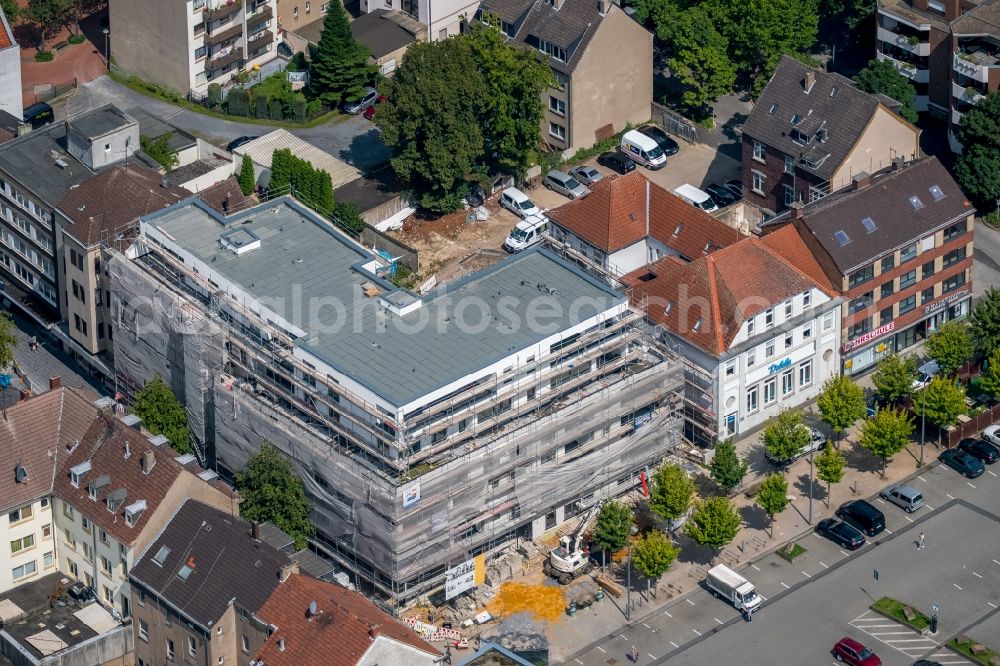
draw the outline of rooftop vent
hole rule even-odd
[[[925,205],[916,194],[908,198],[908,200],[912,207],[916,210],[922,209]]]
[[[145,474],[149,474],[152,470],[155,465],[156,460],[154,452],[152,450],[148,450],[143,453],[142,460],[142,472]]]
[[[68,163],[64,160],[61,158],[55,160],[54,164],[61,169],[64,169],[68,167]]]
[[[851,240],[847,233],[842,230],[839,230],[834,233],[835,240],[836,239],[841,247],[845,246],[851,242]]]
[[[318,614],[318,605],[315,600],[310,602],[307,613],[307,616],[310,620]]]
[[[637,278],[640,282],[648,282],[656,278],[656,274],[650,271],[648,271]]]
[[[777,104],[772,104],[769,110],[769,114],[773,115],[775,114],[777,110],[779,105]]]
[[[239,255],[260,247],[261,243],[260,239],[253,231],[241,227],[237,227],[229,230],[220,235],[219,240],[221,245],[226,248]],[[246,224],[250,221],[246,221],[242,224]]]
[[[865,217],[861,222],[868,234],[874,233],[876,231],[877,227],[873,219],[869,217]]]
[[[28,479],[28,472],[26,468],[19,463],[15,467],[15,479],[16,483],[25,483]]]
[[[673,237],[678,237],[681,232],[682,232],[683,228],[683,223],[678,223],[675,228],[673,232]]]
[[[792,125],[797,125],[801,122],[802,118],[801,116],[797,114],[793,114],[791,121]]]
[[[935,202],[939,201],[945,197],[943,190],[937,185],[934,185],[929,188],[929,192],[930,192]]]

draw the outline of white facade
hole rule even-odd
[[[415,18],[428,29],[427,38],[432,42],[461,33],[475,15],[479,5],[479,1],[459,0],[402,0],[398,5],[392,0],[360,0],[360,8],[366,13],[381,9],[398,9]]]
[[[611,253],[597,247],[553,221],[552,236],[558,241],[567,245],[585,256],[595,264],[615,275],[623,275],[667,256],[680,257],[680,254],[652,236],[648,235],[641,240]]]
[[[19,120],[23,119],[22,87],[21,78],[20,49],[10,28],[9,23],[0,9],[0,34],[5,32],[10,43],[7,48],[0,49],[0,110],[5,111]]]
[[[4,517],[0,519],[0,587],[0,593],[54,571],[56,566],[56,545],[53,536],[52,497],[46,496],[25,503],[7,508]]]
[[[828,378],[840,372],[840,332],[839,303],[817,288],[813,288],[780,303],[776,303],[744,322],[730,349],[719,362],[715,370],[720,439],[737,436],[762,425],[785,409],[797,407],[815,398]]]

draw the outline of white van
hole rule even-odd
[[[636,130],[630,130],[622,136],[620,147],[633,161],[652,170],[660,169],[666,165],[666,156],[654,139]]]
[[[549,230],[549,219],[541,214],[536,214],[518,222],[504,242],[503,247],[505,251],[512,254],[520,252],[540,242],[543,234]]]
[[[696,207],[706,212],[712,212],[718,210],[718,207],[709,195],[705,192],[689,184],[685,183],[674,190],[674,194]]]
[[[500,204],[522,219],[541,214],[541,210],[533,201],[517,188],[510,187],[505,189],[500,198]]]

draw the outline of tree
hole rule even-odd
[[[887,403],[894,404],[912,392],[913,383],[917,377],[917,368],[916,359],[911,356],[904,358],[894,354],[883,358],[878,364],[872,378],[873,383],[879,396]]]
[[[692,110],[698,110],[709,106],[721,96],[731,92],[736,79],[736,67],[729,57],[727,40],[714,26],[710,12],[705,6],[697,5],[680,11],[671,4],[664,3],[657,7],[654,21],[657,26],[657,36],[669,44],[672,54],[666,61],[670,71],[685,88],[681,98],[682,104]]]
[[[648,593],[650,582],[655,580],[668,571],[679,554],[679,550],[661,530],[652,530],[633,545],[631,553],[631,564],[647,578],[647,593]]]
[[[810,433],[808,429],[802,422],[801,412],[791,410],[783,410],[764,427],[763,438],[766,449],[770,454],[772,458],[779,461],[791,459],[810,443]]]
[[[230,115],[241,116],[249,116],[249,95],[246,90],[235,86],[228,94],[226,98],[227,111]]]
[[[891,61],[873,59],[853,78],[860,89],[868,93],[885,95],[901,104],[899,113],[903,118],[912,123],[917,121],[918,116],[915,104],[916,91],[908,79],[900,74]]]
[[[652,512],[663,520],[676,521],[684,515],[690,506],[696,490],[695,484],[684,469],[679,466],[671,464],[664,464],[653,473],[648,504]]]
[[[938,363],[941,373],[945,376],[953,376],[965,362],[971,358],[974,352],[972,341],[967,326],[963,323],[952,320],[944,323],[925,340],[925,348],[929,356]]]
[[[315,529],[309,519],[311,508],[306,496],[302,481],[296,473],[290,461],[268,442],[264,440],[258,453],[251,457],[244,469],[235,476],[235,485],[241,496],[240,513],[242,518],[255,523],[270,522],[294,539],[296,551],[306,547],[308,536],[314,534]]]
[[[770,523],[771,539],[774,535],[773,525],[775,516],[784,511],[790,503],[787,496],[788,490],[788,485],[783,476],[777,473],[773,473],[762,481],[755,496],[755,502],[767,513]]]
[[[978,205],[981,210],[993,209],[1000,194],[1000,94],[993,92],[978,102],[961,117],[957,134],[965,149],[955,165],[955,176],[962,188]]]
[[[603,551],[615,552],[621,549],[627,544],[632,524],[632,512],[630,508],[619,501],[612,500],[602,505],[596,520],[592,538],[595,546]]]
[[[716,444],[715,451],[710,467],[710,476],[722,488],[728,493],[740,486],[749,468],[748,463],[738,457],[735,446],[730,439]]]
[[[838,375],[827,380],[817,400],[817,405],[821,413],[821,420],[830,425],[836,437],[866,415],[866,403],[863,389],[846,376]]]
[[[966,395],[965,389],[952,380],[941,376],[932,379],[929,384],[916,394],[916,401],[915,410],[919,410],[923,417],[941,429],[955,424],[958,416],[966,411],[965,399]]]
[[[816,477],[828,484],[828,493],[826,501],[827,506],[830,507],[830,494],[832,490],[832,485],[840,482],[843,478],[846,465],[846,458],[828,442],[825,447],[824,451],[817,456],[814,461],[816,468]]]
[[[238,181],[241,191],[245,195],[250,195],[254,190],[256,181],[254,173],[254,169],[252,160],[248,154],[244,154],[242,160],[240,172],[238,177]]]
[[[982,390],[995,397],[1000,396],[1000,348],[996,348],[988,358],[980,378],[980,386]]]
[[[145,154],[158,163],[168,172],[172,170],[178,165],[179,161],[177,151],[170,148],[169,143],[172,134],[168,133],[154,139],[144,136],[140,136],[140,148]]]
[[[365,223],[358,208],[354,203],[341,201],[334,201],[331,219],[344,228],[355,233],[359,233],[365,228]]]
[[[9,372],[13,367],[15,357],[14,354],[17,342],[17,338],[15,332],[15,325],[8,312],[0,310],[0,371]]]
[[[969,329],[976,348],[980,352],[986,354],[1000,348],[1000,289],[989,287],[980,301],[973,310],[970,318]]]
[[[25,15],[32,21],[38,25],[41,40],[51,37],[69,22],[73,14],[74,0],[29,0]],[[40,50],[43,44],[38,44]]]
[[[312,62],[310,70],[310,90],[312,95],[334,106],[338,106],[346,100],[361,99],[365,87],[374,75],[376,69],[367,63],[371,52],[355,40],[351,32],[345,9],[341,3],[331,3],[330,8],[325,18],[319,41],[312,55]]]
[[[0,0],[0,8],[10,24],[13,24],[19,13],[19,9],[16,0]]]
[[[901,410],[893,409],[881,409],[864,423],[859,441],[860,445],[874,455],[882,459],[881,475],[884,479],[887,458],[892,456],[905,448],[913,431],[913,420]]]
[[[686,534],[698,544],[708,546],[714,549],[722,548],[734,539],[739,530],[741,521],[739,516],[726,497],[713,497],[696,503],[696,508],[685,527]]]
[[[194,449],[191,444],[187,424],[187,416],[185,408],[176,398],[168,386],[158,374],[152,379],[135,395],[131,408],[132,413],[140,417],[142,426],[154,434],[166,436],[173,448],[183,454],[192,453]]]

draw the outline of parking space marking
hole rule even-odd
[[[725,623],[723,622],[717,618],[713,618],[719,625],[723,625]]]
[[[757,571],[760,571],[761,569],[755,565],[753,564],[751,564],[751,567]]]
[[[696,629],[692,628],[692,631],[698,635],[698,636],[702,636],[702,633],[700,632]]]
[[[914,522],[909,516],[904,516],[906,515],[902,516],[908,521],[911,523]]]
[[[946,493],[946,495],[949,499],[954,500],[956,498],[948,493]]]
[[[820,561],[819,560],[819,564],[825,568],[830,568],[824,562]]]
[[[763,595],[758,593],[758,597],[759,595],[762,601],[767,601],[767,598]]]
[[[998,475],[989,470],[987,470],[990,475],[996,478],[997,476]]]
[[[789,586],[782,581],[782,582],[779,583],[786,589],[789,589]]]
[[[628,641],[627,636],[626,638],[623,634],[619,634],[619,637],[626,641]]]
[[[881,498],[876,498],[876,501],[880,503],[881,504],[885,504],[885,501]]]
[[[929,511],[933,512],[934,511],[933,507],[929,506],[931,505],[924,505],[928,510]]]
[[[575,658],[574,661],[582,665],[584,663],[580,661],[581,660]]]
[[[885,624],[885,618],[872,611],[868,611],[848,624],[853,627],[862,631],[899,652],[912,659],[936,648],[940,648],[940,644],[930,638],[916,636],[912,631],[906,630],[898,623]]]
[[[840,552],[845,556],[849,556],[849,553],[841,549]]]
[[[819,539],[820,539],[824,538],[822,537],[818,534],[814,532],[813,531],[813,536]]]
[[[652,627],[649,627],[651,626],[645,623],[642,623],[646,628],[652,630]],[[655,631],[654,629],[653,631]]]
[[[954,587],[955,587],[962,592],[963,588],[954,583],[953,582]]]
[[[594,646],[603,653],[606,653],[606,650],[599,646]]]
[[[803,570],[801,573],[808,578],[811,578],[810,574],[809,574]]]
[[[997,559],[992,559],[992,560],[995,564],[1000,565],[1000,561],[996,560]]]
[[[993,602],[987,602],[989,606],[990,606],[995,609],[998,607],[997,605],[992,603]]]
[[[966,483],[971,487],[971,488],[976,489],[976,486],[972,484],[973,483],[967,481]]]
[[[887,528],[884,531],[892,536],[893,532]]]
[[[656,657],[653,655],[649,653],[647,653],[648,656],[655,661]]]
[[[670,644],[675,648],[677,648],[679,647],[675,642],[671,641],[670,640]]]
[[[693,606],[696,604],[689,599],[685,599],[685,601],[689,604]]]
[[[926,483],[927,483],[927,481],[922,475],[918,475],[918,477],[917,478]]]
[[[673,617],[668,611],[664,611],[664,614],[671,618],[673,618]]]
[[[979,578],[983,578],[984,577],[976,572],[972,572],[973,575]]]

